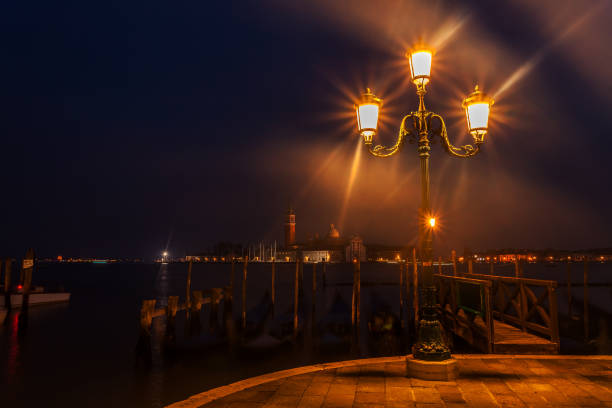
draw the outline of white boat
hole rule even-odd
[[[56,303],[68,302],[70,298],[70,293],[64,292],[33,292],[29,294],[29,299],[28,303],[30,306],[43,304]],[[11,306],[14,308],[18,308],[22,307],[23,299],[23,293],[11,293]],[[5,296],[2,294],[0,294],[0,308],[5,308]]]

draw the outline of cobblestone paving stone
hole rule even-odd
[[[441,408],[494,407],[612,407],[612,360],[503,358],[475,358],[458,360],[459,376],[456,381],[445,382],[420,380],[406,377],[406,367],[404,362],[396,362],[337,368],[293,376],[266,383],[234,393],[200,406],[201,408],[280,407],[318,408],[322,407],[353,408],[366,407]]]

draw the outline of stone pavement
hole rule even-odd
[[[451,382],[427,381],[407,378],[405,359],[397,358],[369,359],[304,367],[250,379],[228,386],[206,392],[172,405],[172,407],[232,408],[247,407],[414,407],[578,407],[612,407],[612,357],[470,355],[458,356],[459,378]]]

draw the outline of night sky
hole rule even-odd
[[[401,154],[385,160],[369,156],[357,136],[353,104],[366,85],[384,99],[381,133],[377,140],[392,145],[402,114],[418,108],[404,53],[419,37],[436,48],[426,107],[445,116],[451,141],[468,142],[461,101],[477,84],[496,99],[482,152],[470,160],[451,158],[436,144],[432,152],[432,201],[441,227],[435,238],[436,253],[467,247],[478,249],[513,247],[549,248],[612,247],[612,116],[612,3],[605,1],[544,0],[484,1],[395,1],[266,0],[237,2],[173,1],[30,1],[4,2],[1,10],[2,70],[0,129],[4,143],[0,163],[2,186],[1,253],[18,257],[31,245],[42,256],[157,256],[166,246],[174,256],[201,251],[218,241],[250,242],[282,240],[283,213],[291,200],[296,211],[298,240],[326,232],[333,222],[345,236],[358,232],[367,243],[415,244],[419,189],[418,160],[414,145],[406,144]]]

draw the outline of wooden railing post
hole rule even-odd
[[[500,320],[505,323],[505,311],[506,303],[505,296],[504,283],[503,281],[499,281],[497,282],[492,282],[493,285],[497,284],[497,290],[493,292],[495,293],[499,293],[500,295]],[[509,301],[511,304],[511,299]]]
[[[559,345],[560,341],[559,336],[557,300],[556,288],[552,285],[547,285],[548,296],[548,300],[550,311],[551,337],[551,341],[557,344],[557,351],[559,351]]]
[[[438,272],[441,276],[442,274],[442,258],[443,257],[439,256],[438,261]]]
[[[520,322],[522,331],[525,332],[526,330],[526,317],[528,310],[527,296],[526,295],[524,283],[521,279],[519,282],[520,288]]]
[[[494,331],[493,310],[493,306],[491,294],[491,287],[484,285],[486,314],[485,317],[486,321],[487,337],[487,353],[494,353]]]
[[[456,251],[454,250],[451,251],[451,255],[453,266],[453,276],[457,276],[457,268],[456,255]]]
[[[473,274],[473,259],[470,257],[468,260],[468,272],[469,274]]]
[[[491,257],[489,263],[489,271],[490,275],[494,275],[495,274],[494,272],[494,268],[493,257]]]

